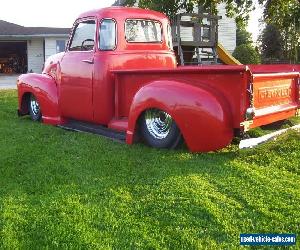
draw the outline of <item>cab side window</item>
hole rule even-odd
[[[100,50],[114,50],[116,46],[116,22],[112,19],[103,19],[100,25],[99,40],[99,46]]]
[[[89,21],[84,21],[76,25],[75,30],[74,29],[72,40],[69,47],[69,51],[90,51],[94,49],[95,41],[94,42],[96,29],[96,24],[94,20],[87,20]]]

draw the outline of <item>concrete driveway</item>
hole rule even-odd
[[[0,74],[0,90],[3,89],[15,89],[17,88],[16,83],[17,79],[19,75],[12,75]]]

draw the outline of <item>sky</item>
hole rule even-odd
[[[257,39],[259,35],[260,30],[264,29],[263,28],[260,24],[259,21],[262,17],[263,15],[263,10],[261,6],[257,4],[257,0],[256,3],[256,7],[255,11],[253,11],[250,15],[250,19],[248,24],[247,31],[251,33],[252,35],[253,41],[257,41]]]
[[[0,12],[0,20],[2,20],[29,27],[60,27],[67,28],[72,27],[73,23],[78,16],[82,13],[89,10],[101,8],[110,6],[116,1],[112,0],[42,0],[10,0],[6,1],[1,1]]]
[[[1,2],[0,13],[0,19],[27,27],[62,27],[67,28],[72,27],[74,21],[81,13],[89,10],[111,6],[116,1],[112,0],[62,0],[46,0],[42,1],[34,0],[9,0]],[[259,33],[259,19],[262,15],[262,9],[259,8],[252,13],[249,23],[248,30],[252,35],[255,42]]]

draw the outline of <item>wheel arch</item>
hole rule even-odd
[[[40,105],[42,114],[42,119],[44,123],[56,125],[61,124],[62,120],[60,114],[58,102],[58,95],[57,86],[55,80],[51,77],[45,74],[26,74],[20,76],[18,80],[18,86],[17,84],[18,89],[19,107],[19,113],[24,114],[28,114],[28,108],[24,108],[24,101],[28,100],[28,99],[32,93],[35,96]]]
[[[154,108],[160,109],[170,114],[179,128],[184,140],[191,151],[196,152],[205,152],[219,149],[228,145],[231,141],[233,137],[233,131],[232,118],[229,106],[226,99],[216,91],[213,91],[205,87],[192,86],[184,82],[174,81],[156,81],[146,85],[138,91],[133,99],[129,115],[128,127],[126,140],[128,144],[132,144],[138,137],[138,121],[147,109]],[[214,134],[215,139],[208,138],[208,134]]]

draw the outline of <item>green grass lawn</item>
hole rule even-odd
[[[276,141],[262,145],[255,149],[239,151],[236,144],[218,152],[202,154],[191,154],[185,149],[174,151],[152,149],[140,144],[128,146],[94,135],[66,131],[55,127],[31,122],[28,117],[18,118],[16,114],[17,104],[17,96],[15,91],[0,91],[0,248],[45,249],[59,248],[138,249],[239,249],[239,233],[295,233],[300,234],[300,133],[293,132],[283,136]],[[299,239],[296,247],[300,248]]]

